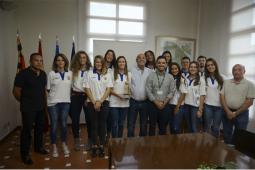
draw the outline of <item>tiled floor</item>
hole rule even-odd
[[[31,168],[33,169],[37,168],[44,169],[62,169],[66,168],[71,169],[90,169],[95,168],[100,169],[109,167],[108,151],[106,150],[106,158],[91,158],[90,153],[85,151],[84,146],[87,141],[86,138],[86,128],[83,126],[81,129],[81,151],[75,151],[73,145],[73,141],[71,128],[69,125],[68,132],[68,146],[71,152],[69,157],[65,157],[61,149],[61,143],[58,143],[59,153],[59,158],[52,158],[51,154],[47,155],[41,155],[37,153],[33,152],[33,146],[31,146],[31,157],[34,163],[33,165],[26,165],[21,162],[19,151],[19,147],[20,129],[18,128],[2,141],[0,143],[0,168],[17,169],[17,168],[22,169],[27,169]],[[44,139],[45,143],[45,147],[47,150],[51,150],[50,142],[49,133],[46,133]]]

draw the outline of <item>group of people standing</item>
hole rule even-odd
[[[135,136],[135,127],[138,113],[140,120],[139,136],[153,136],[157,134],[166,135],[168,124],[171,135],[185,132],[194,133],[201,130],[210,133],[216,137],[220,135],[220,125],[223,121],[224,139],[225,143],[231,143],[233,131],[232,127],[246,129],[248,122],[248,109],[253,103],[255,89],[253,84],[244,78],[245,68],[240,64],[235,65],[232,71],[234,78],[227,80],[220,73],[216,61],[212,58],[207,59],[203,56],[199,56],[196,62],[185,56],[181,60],[181,66],[177,63],[172,61],[172,56],[170,52],[166,51],[156,59],[153,52],[149,50],[144,53],[138,54],[136,58],[136,65],[129,70],[125,56],[116,57],[114,50],[108,50],[104,56],[98,55],[94,57],[94,67],[92,65],[86,51],[78,51],[73,58],[69,67],[69,62],[65,54],[57,54],[53,61],[52,68],[47,77],[42,68],[42,58],[37,52],[30,55],[30,66],[16,75],[13,93],[15,97],[20,103],[20,108],[22,115],[22,125],[20,150],[22,161],[26,164],[32,164],[33,162],[29,155],[29,149],[31,141],[31,131],[35,122],[35,140],[34,144],[35,152],[43,154],[48,154],[43,145],[44,110],[46,107],[50,118],[50,132],[52,147],[52,157],[59,157],[57,145],[57,124],[60,123],[62,148],[65,155],[70,153],[67,143],[67,119],[69,113],[72,120],[72,129],[74,141],[74,150],[80,151],[80,114],[83,107],[85,115],[88,138],[86,149],[90,150],[92,156],[105,157],[104,148],[107,140],[111,137],[123,137],[124,123],[127,117],[127,137]],[[184,121],[187,126],[186,130],[182,125]]]

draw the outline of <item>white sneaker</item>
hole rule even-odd
[[[57,157],[59,156],[57,148],[55,148],[57,147],[53,148],[53,151],[52,156],[56,158]]]
[[[64,153],[64,155],[66,155],[70,154],[70,152],[66,144],[62,144],[63,149]]]

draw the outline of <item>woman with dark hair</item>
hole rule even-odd
[[[85,114],[85,119],[87,128],[88,140],[88,144],[86,149],[89,149],[90,142],[91,138],[90,127],[90,121],[87,109],[86,102],[85,102],[87,97],[85,94],[85,89],[83,88],[83,84],[85,76],[85,74],[92,68],[91,63],[87,53],[84,51],[78,51],[74,56],[70,68],[73,74],[72,85],[71,102],[70,109],[70,113],[72,120],[72,129],[74,140],[74,147],[76,151],[80,150],[80,136],[79,132],[80,128],[80,114],[82,109],[82,107]]]
[[[104,57],[104,59],[106,63],[106,67],[112,69],[113,69],[116,62],[116,56],[114,50],[110,49],[108,49],[105,54]]]
[[[149,50],[144,53],[144,54],[146,58],[146,62],[145,67],[146,67],[153,70],[155,69],[156,65],[155,55],[154,55],[153,51]]]
[[[131,73],[129,72],[128,71],[126,58],[123,56],[119,56],[117,59],[116,64],[114,68],[113,81],[113,87],[111,91],[110,102],[111,113],[112,133],[112,137],[114,138],[123,136],[123,132],[124,122],[129,109],[129,102],[131,82]]]
[[[109,72],[113,72],[114,71],[114,67],[116,62],[116,55],[114,51],[115,50],[109,49],[108,49],[105,54],[104,59],[106,63],[106,68],[107,68]],[[112,127],[111,118],[111,114],[108,114],[107,121],[107,141],[109,140],[111,133],[111,125]]]
[[[217,63],[214,59],[210,58],[206,60],[205,69],[206,92],[207,93],[205,99],[205,112],[204,110],[205,125],[204,130],[207,132],[211,132],[212,135],[218,138],[219,136],[220,125],[222,120],[223,112],[220,100],[220,92],[223,86],[223,77],[220,75]]]
[[[58,117],[60,117],[61,129],[61,138],[63,150],[65,155],[68,155],[70,152],[66,144],[67,130],[67,120],[70,107],[70,99],[72,79],[72,72],[68,70],[69,62],[65,55],[60,53],[55,56],[52,67],[52,71],[49,73],[48,78],[47,86],[48,96],[48,111],[50,115],[51,127],[51,142],[53,147],[53,151],[52,155],[53,157],[57,157],[59,156],[56,144],[57,136],[57,129]]]
[[[181,132],[181,124],[184,118],[183,105],[184,104],[183,99],[180,99],[181,93],[181,89],[183,89],[183,84],[181,87],[181,80],[183,83],[184,79],[182,77],[181,71],[180,67],[178,63],[172,62],[169,68],[170,73],[174,78],[176,86],[176,90],[173,97],[169,102],[171,110],[170,112],[171,116],[170,123],[170,132],[174,134],[182,133]],[[179,100],[181,100],[179,106],[178,104]]]
[[[172,61],[172,56],[170,52],[170,51],[167,50],[163,52],[162,55],[162,56],[166,58],[167,64],[167,66],[166,71],[169,72],[170,72],[170,68]]]
[[[104,157],[105,153],[104,151],[104,147],[106,140],[106,124],[109,111],[109,97],[110,91],[113,86],[111,76],[111,74],[107,71],[106,64],[102,56],[98,55],[94,57],[94,66],[93,70],[88,71],[86,78],[84,82],[85,90],[88,97],[88,106],[89,116],[91,121],[92,149],[92,157],[95,157],[97,155],[97,151],[99,151],[99,157]]]
[[[189,76],[184,80],[186,81],[181,82],[183,87],[184,87],[181,91],[182,95],[180,101],[178,102],[178,106],[180,106],[183,97],[184,99],[184,108],[185,118],[187,121],[188,128],[190,133],[194,133],[197,132],[197,126],[200,117],[201,118],[202,117],[204,101],[204,98],[206,94],[205,87],[205,82],[203,78],[200,78],[198,69],[199,69],[198,63],[196,61],[192,61],[189,66]]]

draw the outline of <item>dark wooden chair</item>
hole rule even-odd
[[[240,129],[235,129],[233,136],[233,144],[234,144],[236,149],[241,152],[255,159],[255,134],[246,130]]]

